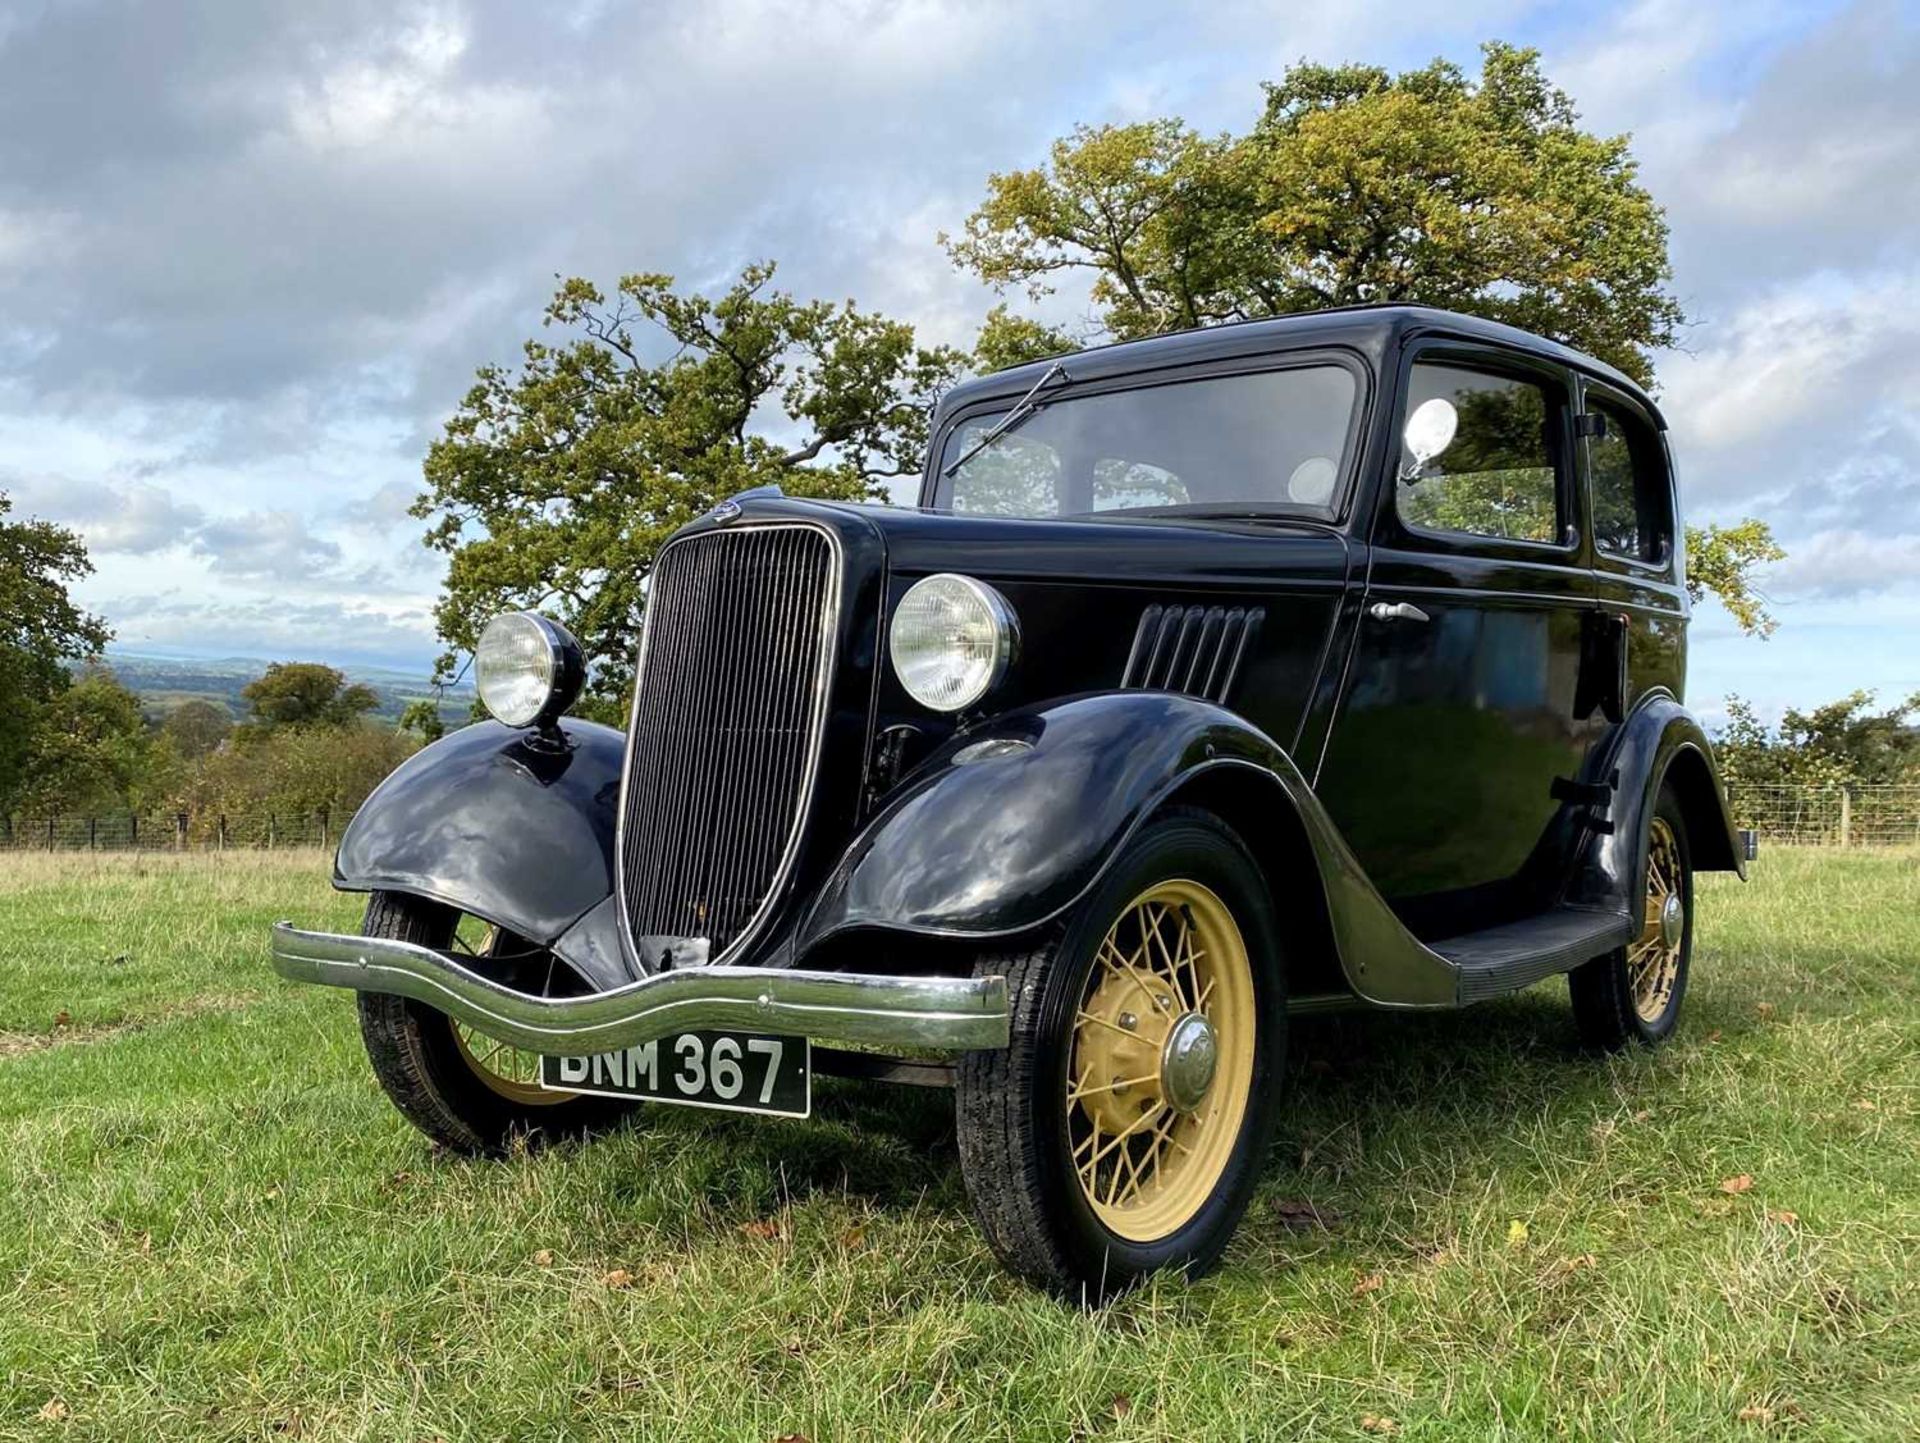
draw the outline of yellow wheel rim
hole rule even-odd
[[[1193,1220],[1215,1192],[1239,1137],[1252,1089],[1257,1024],[1252,973],[1244,939],[1227,905],[1211,889],[1191,880],[1170,880],[1145,890],[1128,905],[1103,939],[1075,1012],[1066,1085],[1068,1140],[1077,1181],[1093,1213],[1112,1232],[1133,1242],[1158,1242]]]
[[[1642,933],[1628,948],[1627,965],[1635,1012],[1646,1023],[1656,1023],[1666,1012],[1678,979],[1685,937],[1686,907],[1678,842],[1668,822],[1656,816],[1650,827],[1646,902]]]
[[[530,1107],[552,1106],[572,1100],[577,1094],[543,1089],[539,1084],[541,1056],[500,1041],[448,1018],[458,1054],[482,1084],[507,1101]],[[499,936],[498,929],[488,924],[477,942],[469,946],[456,930],[455,948],[483,958],[491,955]]]

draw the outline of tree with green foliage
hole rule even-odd
[[[446,727],[438,705],[434,702],[426,699],[418,699],[407,703],[400,716],[397,729],[401,732],[414,734],[424,742],[431,743],[445,735]]]
[[[233,732],[233,719],[226,707],[210,700],[194,698],[180,704],[167,713],[161,725],[162,735],[170,739],[180,756],[188,760],[196,760],[216,750]]]
[[[111,637],[106,625],[73,603],[68,587],[92,571],[83,542],[75,532],[39,520],[9,521],[11,501],[0,491],[0,810],[15,799],[26,777],[27,766],[42,708],[69,688],[68,660],[97,655]]]
[[[1263,116],[1246,135],[1202,136],[1176,119],[1079,128],[1055,143],[1044,167],[989,176],[986,197],[957,235],[941,237],[956,264],[1000,289],[1020,287],[1037,300],[1070,273],[1089,275],[1099,331],[1079,338],[997,306],[982,331],[975,357],[987,369],[1058,355],[1092,339],[1127,339],[1226,321],[1369,303],[1426,303],[1502,321],[1566,342],[1650,384],[1653,352],[1671,344],[1684,315],[1671,293],[1665,216],[1640,182],[1626,135],[1603,137],[1582,129],[1573,102],[1541,73],[1537,51],[1488,43],[1477,78],[1444,60],[1394,76],[1378,66],[1299,64],[1268,88]],[[1764,523],[1751,521],[1686,530],[1691,595],[1715,594],[1747,634],[1765,637],[1775,626],[1752,582],[1753,568],[1783,556]]]
[[[518,368],[486,365],[424,462],[427,489],[413,513],[430,523],[425,543],[449,556],[448,577],[435,616],[448,649],[437,675],[451,676],[489,618],[507,608],[544,609],[574,631],[593,660],[588,709],[611,715],[628,684],[653,556],[669,535],[733,492],[769,482],[806,497],[871,498],[885,481],[919,471],[932,403],[965,365],[957,351],[919,346],[910,326],[844,305],[802,301],[771,287],[774,267],[750,265],[719,297],[680,292],[669,275],[639,274],[623,277],[611,295],[582,278],[564,281],[546,310],[545,323],[566,333],[560,342],[529,341]]]
[[[242,688],[241,696],[248,702],[250,713],[245,729],[251,736],[282,728],[338,728],[350,726],[378,705],[378,696],[371,688],[360,684],[348,684],[343,673],[321,663],[271,663],[263,676]]]
[[[1046,167],[990,176],[985,201],[946,243],[956,263],[996,286],[1016,285],[1041,295],[1066,271],[1087,271],[1106,331],[1123,339],[1237,319],[1368,303],[1421,303],[1482,315],[1561,339],[1648,380],[1652,351],[1670,343],[1683,314],[1668,290],[1667,226],[1662,211],[1640,183],[1627,136],[1602,137],[1582,129],[1571,100],[1542,75],[1536,51],[1495,43],[1485,46],[1478,78],[1443,60],[1396,76],[1376,66],[1299,63],[1268,88],[1264,114],[1247,135],[1202,136],[1175,119],[1079,128],[1055,144]]]
[[[120,811],[132,806],[148,768],[150,735],[137,695],[120,683],[106,666],[88,665],[80,676],[42,706],[28,755],[27,774],[18,796],[18,810],[33,816],[85,814]]]
[[[1808,711],[1787,709],[1778,728],[1769,728],[1745,699],[1730,695],[1727,704],[1729,720],[1716,741],[1716,751],[1726,783],[1733,791],[1756,787],[1828,787],[1844,785],[1920,784],[1920,692],[1887,709],[1874,711],[1875,693],[1858,689],[1844,697]]]
[[[1754,568],[1784,559],[1786,554],[1765,522],[1750,517],[1732,526],[1687,526],[1686,531],[1686,580],[1690,597],[1697,603],[1708,594],[1715,596],[1745,634],[1763,639],[1772,634],[1778,623],[1766,607],[1752,575]]]

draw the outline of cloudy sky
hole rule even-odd
[[[1694,323],[1659,367],[1690,519],[1769,518],[1792,554],[1765,582],[1783,625],[1772,642],[1745,641],[1711,608],[1695,620],[1693,699],[1709,712],[1732,690],[1775,710],[1874,685],[1888,697],[1920,688],[1920,5],[1661,0],[1617,7],[1464,0],[1446,7],[1221,0],[1197,7],[1109,0],[727,0],[554,3],[0,0],[0,484],[21,511],[64,520],[85,534],[99,569],[82,591],[129,647],[427,666],[439,565],[406,515],[423,451],[481,361],[513,359],[558,272],[605,279],[643,268],[717,285],[751,258],[777,258],[783,286],[912,318],[929,338],[967,344],[991,296],[953,271],[934,239],[973,207],[988,172],[1030,165],[1071,124],[1178,114],[1204,129],[1245,128],[1259,111],[1259,83],[1300,57],[1412,66],[1440,53],[1472,66],[1484,38],[1534,44],[1595,129],[1632,132],[1647,184],[1669,209],[1677,290]]]

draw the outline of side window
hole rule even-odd
[[[1588,402],[1589,415],[1598,417],[1598,435],[1590,430],[1586,440],[1587,468],[1596,545],[1603,553],[1655,565],[1665,562],[1671,550],[1665,470],[1658,439],[1645,422],[1627,410],[1595,399]]]
[[[1536,381],[1448,364],[1415,362],[1404,416],[1411,417],[1425,404],[1436,402],[1422,419],[1439,421],[1427,429],[1435,441],[1451,433],[1435,452],[1416,457],[1403,440],[1396,497],[1399,516],[1410,527],[1556,545],[1565,536],[1555,449],[1560,407],[1558,396]]]

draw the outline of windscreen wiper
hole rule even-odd
[[[1041,406],[1036,399],[1039,393],[1057,379],[1063,381],[1070,380],[1063,363],[1055,362],[1029,390],[984,436],[941,472],[943,479],[950,479],[971,459],[1001,439],[1039,410]]]

